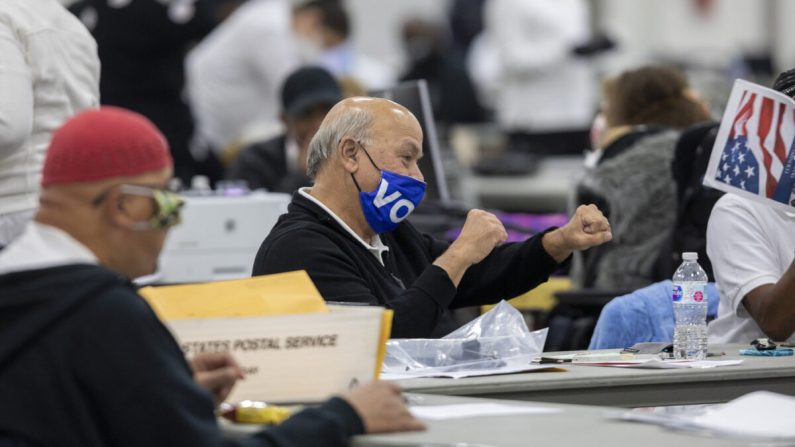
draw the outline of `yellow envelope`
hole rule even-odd
[[[382,317],[381,333],[380,333],[377,356],[375,373],[374,376],[374,381],[379,379],[383,363],[386,353],[387,345],[386,345],[391,335],[391,328],[394,315],[394,311],[391,309],[384,309]]]
[[[296,271],[285,273],[261,276],[239,280],[223,281],[208,283],[143,288],[138,291],[149,303],[161,319],[166,321],[199,318],[235,317],[319,313],[329,312],[325,302],[305,271]]]

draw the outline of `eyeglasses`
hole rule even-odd
[[[168,229],[181,223],[181,210],[184,205],[184,200],[175,192],[168,189],[142,185],[123,184],[118,186],[121,193],[146,197],[151,197],[156,204],[157,210],[153,216],[146,222],[140,222],[139,229],[143,230],[150,229],[158,229],[163,230]],[[93,206],[97,206],[105,199],[112,188],[109,188],[92,201]]]

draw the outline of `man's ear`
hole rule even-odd
[[[358,146],[354,140],[348,137],[344,137],[337,146],[337,151],[344,168],[350,173],[355,173],[358,169],[358,160],[357,156],[358,150]]]
[[[123,203],[124,197],[118,188],[110,190],[101,205],[101,209],[104,217],[113,227],[127,229],[132,229],[137,222],[134,216],[126,210]]]

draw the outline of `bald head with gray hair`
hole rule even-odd
[[[374,113],[366,107],[357,107],[355,103],[371,99],[362,97],[345,99],[333,107],[326,116],[310,143],[308,151],[307,168],[307,176],[314,180],[322,167],[331,156],[338,144],[347,136],[365,145],[369,144],[372,138],[372,129],[374,121]]]

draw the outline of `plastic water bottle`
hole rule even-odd
[[[676,271],[673,277],[673,292],[672,297],[675,322],[673,347],[674,357],[678,359],[705,359],[707,352],[707,332],[706,327],[707,303],[706,286],[708,278],[705,272],[697,262],[698,254],[694,252],[684,252],[682,256],[683,262]]]

